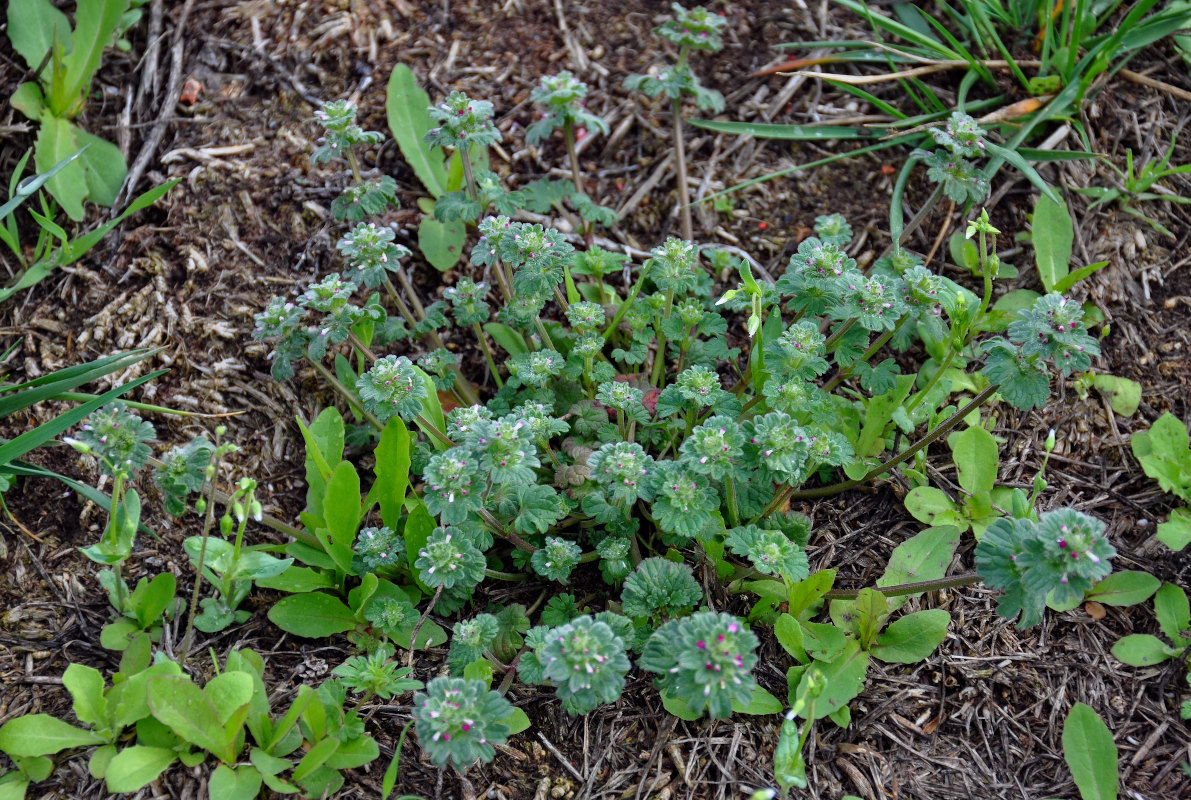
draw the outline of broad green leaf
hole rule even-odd
[[[203,692],[215,710],[221,725],[227,728],[253,699],[255,687],[252,674],[241,671],[226,671],[211,678],[204,687]]]
[[[1083,800],[1115,800],[1118,795],[1118,752],[1108,728],[1092,708],[1082,703],[1075,703],[1065,722],[1062,734],[1064,757],[1079,790]]]
[[[410,457],[410,439],[408,431],[400,418],[394,417],[386,426],[375,451],[375,468],[376,480],[369,494],[370,498],[374,495],[379,504],[382,523],[393,530],[397,530],[409,483]]]
[[[503,720],[504,724],[509,726],[510,730],[509,734],[514,735],[523,732],[531,727],[531,722],[526,713],[521,708],[515,708],[511,714]]]
[[[804,647],[808,655],[818,661],[831,661],[844,651],[847,642],[854,641],[847,639],[845,631],[831,624],[808,622],[802,622],[802,630]]]
[[[775,635],[780,645],[801,664],[808,664],[810,659],[805,650],[801,626],[795,618],[789,614],[782,614],[777,620],[774,626]]]
[[[413,649],[424,649],[430,647],[436,647],[445,643],[449,637],[446,632],[440,625],[428,619],[418,631],[418,640]],[[394,632],[391,638],[396,645],[404,649],[410,649],[412,629],[402,629]]]
[[[694,721],[700,719],[703,715],[693,710],[684,698],[664,692],[660,695],[664,709],[671,714],[685,721]]]
[[[30,784],[30,780],[18,771],[10,771],[0,776],[0,800],[25,800],[27,788]]]
[[[1167,411],[1146,431],[1139,431],[1131,436],[1131,446],[1134,456],[1138,459],[1147,475],[1157,480],[1164,491],[1171,492],[1191,503],[1191,453],[1188,449],[1189,438],[1186,425]]]
[[[939,522],[941,527],[966,526],[953,500],[942,490],[934,487],[922,486],[911,490],[906,496],[904,501],[907,511],[919,521],[929,524]]]
[[[494,677],[494,669],[492,663],[486,658],[481,657],[466,665],[463,672],[463,678],[470,680],[478,680],[483,681],[488,688],[490,688]]]
[[[225,764],[220,764],[211,775],[209,782],[209,797],[221,800],[254,800],[259,793],[263,782],[261,774],[255,767],[247,765],[233,768]]]
[[[97,727],[106,727],[108,713],[104,696],[105,682],[101,673],[92,667],[77,663],[71,663],[64,672],[62,678],[63,684],[70,693],[73,701],[73,709],[77,718],[82,722]]]
[[[177,753],[171,749],[138,745],[132,745],[118,752],[107,765],[104,774],[108,791],[114,793],[136,792],[158,778],[177,758]]]
[[[30,70],[42,69],[44,61],[56,41],[66,53],[73,49],[72,29],[67,16],[53,6],[49,0],[9,0],[7,12],[7,33],[14,50],[21,55]]]
[[[428,216],[421,221],[418,230],[418,239],[419,247],[428,262],[442,273],[451,268],[460,260],[466,236],[466,226],[460,220],[444,223]]]
[[[1168,521],[1157,526],[1157,538],[1168,547],[1176,551],[1183,550],[1191,541],[1191,508],[1181,507],[1173,510]]]
[[[800,749],[800,731],[795,721],[787,719],[782,722],[774,756],[774,776],[781,788],[783,795],[787,794],[790,788],[805,788],[807,784],[804,761]]]
[[[1178,653],[1160,639],[1148,634],[1134,634],[1123,637],[1112,646],[1112,653],[1117,659],[1126,664],[1133,666],[1151,666],[1169,659]]]
[[[790,614],[797,618],[801,618],[804,612],[816,605],[827,592],[831,590],[836,576],[836,570],[831,569],[817,571],[806,579],[791,586],[787,591],[787,599]]]
[[[80,160],[86,178],[87,196],[90,201],[105,207],[112,207],[127,175],[127,165],[119,148],[112,143],[76,127],[75,138],[79,145],[86,148]]]
[[[1068,275],[1074,237],[1074,226],[1065,204],[1061,200],[1057,201],[1047,194],[1040,194],[1037,200],[1032,218],[1031,236],[1035,251],[1035,259],[1041,281],[1047,292],[1056,292],[1056,285]]]
[[[1096,374],[1093,378],[1093,386],[1109,400],[1110,407],[1116,414],[1126,417],[1132,416],[1137,410],[1140,404],[1142,393],[1141,384],[1130,379],[1106,374]]]
[[[171,572],[161,572],[151,580],[142,579],[138,584],[134,593],[135,607],[135,613],[141,629],[148,629],[152,623],[159,620],[174,601],[176,593],[176,578]]]
[[[307,489],[307,509],[317,518],[321,520],[323,513],[323,504],[326,482],[330,476],[334,465],[338,464],[342,459],[345,437],[345,426],[341,414],[333,407],[327,407],[308,428],[299,417],[297,421],[306,445],[306,455],[305,460]]]
[[[386,110],[389,127],[406,161],[429,192],[436,198],[446,193],[447,178],[444,159],[425,142],[425,136],[435,126],[427,111],[430,104],[429,96],[418,84],[416,78],[407,65],[397,64],[391,73],[386,92]]]
[[[9,100],[10,105],[32,120],[38,121],[46,111],[45,99],[41,89],[36,83],[30,81],[22,84],[15,90]],[[0,221],[6,217],[25,199],[35,193],[36,188],[30,189],[27,184],[22,184],[20,188],[26,193],[14,197],[0,209]],[[39,186],[52,176],[48,172],[31,180],[40,180]],[[69,158],[60,163],[63,167],[73,159]],[[76,153],[75,157],[81,154]]]
[[[784,709],[783,703],[771,693],[759,686],[754,686],[748,704],[741,704],[733,699],[732,706],[733,712],[749,715],[762,715],[781,714]]]
[[[445,433],[446,426],[445,417],[437,389],[431,377],[419,367],[414,366],[415,371],[420,375],[427,390],[422,400],[422,409],[421,416],[439,431]],[[440,451],[447,449],[447,444],[432,432],[420,419],[415,422],[430,439],[431,446]]]
[[[900,663],[914,663],[928,658],[944,639],[951,615],[943,609],[929,609],[905,615],[892,622],[876,639],[876,645],[869,650],[872,656],[885,662]]]
[[[335,752],[339,748],[340,741],[336,738],[331,737],[320,741],[308,750],[295,769],[293,775],[294,780],[300,782],[309,775],[324,764]]]
[[[35,757],[55,754],[65,749],[101,744],[105,741],[93,732],[81,729],[47,714],[32,714],[11,719],[0,728],[0,749],[11,756]]]
[[[320,591],[283,597],[268,612],[269,619],[282,630],[306,638],[322,638],[354,629],[356,625],[355,614],[340,600]]]
[[[961,487],[970,494],[982,494],[990,492],[995,484],[999,464],[997,443],[991,433],[981,427],[974,426],[948,437],[948,443],[952,450],[958,474],[958,481]]]
[[[1191,637],[1191,612],[1187,595],[1182,588],[1172,583],[1165,583],[1159,588],[1154,597],[1155,613],[1162,632],[1179,647],[1186,636]],[[1191,638],[1189,638],[1183,644],[1191,644]]]
[[[196,686],[189,678],[180,676],[162,676],[149,681],[147,698],[149,709],[155,718],[184,740],[214,755],[225,763],[233,762],[236,756],[234,749],[236,736],[226,731],[219,711],[208,694]],[[246,685],[244,704],[250,699],[252,688],[251,678],[243,673],[226,673],[222,676],[237,676],[233,681]],[[221,688],[217,690],[221,699],[225,696]]]
[[[1095,585],[1085,596],[1085,600],[1093,601],[1112,606],[1131,606],[1147,601],[1157,590],[1162,583],[1155,577],[1143,571],[1121,571],[1110,575]]]
[[[360,479],[353,464],[343,460],[334,469],[327,483],[324,498],[323,509],[329,540],[324,545],[342,572],[351,573],[352,549],[359,527],[361,508]]]
[[[522,334],[510,327],[501,323],[491,322],[483,325],[484,331],[489,335],[511,356],[515,356],[530,352],[529,348]]]
[[[114,32],[123,14],[128,10],[129,0],[79,0],[76,10],[73,48],[66,55],[63,62],[65,74],[64,99],[72,104],[86,91],[94,74],[99,68],[103,51],[112,41]],[[60,114],[67,109],[54,109]]]
[[[890,613],[886,597],[878,591],[871,588],[863,588],[859,593],[854,603],[855,623],[856,634],[863,648],[868,650],[876,640]]]
[[[849,638],[840,654],[830,662],[817,661],[811,665],[803,676],[797,691],[804,692],[813,672],[818,672],[817,679],[825,685],[822,693],[815,699],[814,718],[820,719],[837,711],[857,696],[863,688],[869,659],[869,654],[863,651],[855,640]]]
[[[88,771],[92,777],[98,780],[104,779],[110,766],[111,762],[117,754],[117,746],[114,744],[105,744],[94,749],[88,759]]]
[[[311,592],[326,588],[331,588],[335,585],[333,579],[324,572],[305,567],[289,566],[285,571],[274,577],[256,580],[257,585],[263,588],[276,589],[293,594]]]
[[[897,546],[892,553],[884,574],[875,582],[878,588],[938,579],[946,575],[960,537],[960,530],[953,526],[938,526],[924,530]],[[912,595],[887,598],[891,610],[899,610]]]
[[[41,117],[41,123],[35,145],[35,164],[39,172],[47,172],[54,166],[79,150],[81,146],[76,136],[78,129],[68,120],[54,116],[49,109],[45,109]],[[83,202],[87,193],[86,174],[80,162],[75,160],[46,183],[46,188],[72,220],[82,221],[84,217]]]
[[[895,388],[889,392],[872,398],[867,404],[863,426],[855,446],[856,454],[861,457],[878,456],[887,448],[883,436],[895,411],[900,407],[914,385],[914,375],[901,375],[896,378]]]

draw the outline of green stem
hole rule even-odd
[[[324,365],[320,362],[311,360],[310,364],[347,402],[356,412],[371,424],[379,431],[383,431],[384,427],[376,416],[366,410],[356,396]]]
[[[606,342],[616,331],[618,326],[642,288],[648,270],[643,267],[637,280],[632,287],[627,297],[617,310],[613,318],[602,334]]]
[[[504,383],[502,378],[497,368],[493,354],[486,337],[478,322],[472,323],[474,333],[487,361],[491,373],[498,388],[503,387]]]
[[[461,163],[466,182],[468,195],[471,200],[475,202],[479,202],[479,195],[474,176],[469,154],[469,149],[459,150]]]
[[[428,433],[449,447],[453,447],[457,444],[452,440],[440,429],[434,424],[428,420],[419,412],[415,417],[415,421]]]
[[[947,356],[924,386],[922,390],[912,397],[905,406],[907,413],[912,411],[925,400],[931,390],[935,387],[955,358],[957,351],[953,349],[949,349]]]
[[[967,586],[980,582],[981,578],[977,572],[973,571],[943,578],[878,588],[881,594],[888,598],[922,593],[928,591]],[[859,594],[859,590],[850,590],[836,589],[828,592],[824,595],[825,599],[856,599]]]
[[[846,320],[829,335],[824,344],[825,351],[830,352],[838,342],[857,322],[857,318],[853,317]]]
[[[736,488],[733,477],[729,475],[725,477],[726,498],[728,507],[729,519],[731,527],[735,527],[739,526],[739,515]]]
[[[374,363],[377,361],[377,357],[359,338],[354,331],[349,330],[348,335],[349,341],[359,354],[370,362]]]
[[[892,337],[911,316],[907,314],[902,317],[893,329],[885,332],[869,347],[856,363],[866,362],[874,356]],[[828,393],[842,382],[853,374],[854,367],[849,365],[838,372],[823,388],[824,393]]]
[[[523,573],[512,573],[499,571],[491,569],[485,569],[484,573],[486,577],[494,579],[515,582],[525,582],[529,577]]]
[[[535,315],[533,319],[535,327],[539,334],[544,345],[557,352],[557,349],[554,344],[539,316]]]
[[[354,181],[357,185],[363,183],[363,180],[357,157],[353,149],[348,148],[346,154],[349,165],[352,172]]]
[[[565,119],[563,129],[564,137],[576,192],[584,194],[583,182],[574,135],[573,125],[571,119]],[[591,236],[593,229],[593,224],[584,218],[582,231],[585,238]]]
[[[196,613],[198,606],[207,546],[214,519],[215,496],[222,451],[219,445],[219,436],[217,431],[215,439],[215,445],[208,468],[209,472],[207,506],[204,518],[200,551],[196,569],[196,576],[188,612],[186,630],[180,655],[178,659],[178,665],[184,668],[191,644]]]
[[[681,98],[675,98],[672,105],[673,112],[673,127],[677,167],[678,201],[680,205],[683,236],[686,241],[693,241],[693,226],[689,204],[688,183],[685,150],[683,135],[682,105]]]
[[[766,507],[760,514],[750,520],[748,524],[753,524],[774,512],[790,499],[812,499],[835,495],[863,484],[905,461],[940,438],[953,428],[973,410],[988,400],[996,393],[997,387],[990,385],[965,406],[905,451],[877,466],[860,478],[810,490],[796,491],[790,486],[785,486]]]

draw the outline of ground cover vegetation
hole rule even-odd
[[[722,13],[675,4],[653,32],[674,57],[652,72],[627,76],[621,90],[670,102],[680,233],[643,252],[617,251],[596,240],[620,215],[592,199],[578,144],[613,131],[584,101],[591,89],[569,70],[540,76],[529,97],[539,115],[524,137],[532,145],[562,139],[569,178],[542,178],[513,187],[492,166],[502,139],[495,102],[454,90],[433,101],[404,64],[388,75],[384,133],[360,123],[378,116],[342,99],[320,104],[309,123],[319,129],[308,169],[339,168],[348,179],[328,207],[338,267],[254,309],[252,338],[266,346],[272,379],[283,384],[313,373],[326,406],[295,417],[303,441],[304,504],[294,525],[264,511],[261,480],[236,471],[228,422],[166,448],[147,416],[173,410],[117,398],[163,375],[154,371],[90,396],[73,390],[156,354],[138,349],[0,388],[3,418],[48,399],[79,405],[0,446],[0,480],[53,477],[98,503],[105,523],[80,553],[94,564],[109,607],[97,642],[113,655],[114,671],[72,662],[60,677],[74,714],[16,714],[0,725],[0,749],[10,760],[0,797],[26,797],[64,751],[87,752],[86,772],[111,793],[139,792],[176,765],[205,768],[211,800],[278,794],[330,797],[383,755],[374,718],[379,702],[410,707],[377,786],[383,798],[404,787],[402,766],[417,758],[452,774],[466,796],[476,792],[469,777],[536,722],[508,699],[514,691],[551,692],[563,714],[581,717],[620,700],[633,676],[649,676],[661,707],[680,720],[777,717],[768,782],[747,789],[757,799],[810,790],[815,736],[853,723],[852,706],[874,671],[928,660],[958,624],[935,593],[981,584],[997,593],[996,613],[1026,630],[1071,609],[1152,605],[1162,635],[1123,635],[1111,654],[1128,667],[1186,666],[1191,618],[1184,588],[1126,568],[1094,506],[1048,503],[1050,458],[1068,434],[1052,427],[1029,483],[1002,481],[1003,416],[1020,412],[1045,422],[1056,385],[1080,398],[1095,388],[1124,417],[1138,410],[1140,385],[1095,369],[1111,330],[1098,307],[1065,295],[1108,263],[1073,264],[1074,223],[1059,189],[1041,176],[1029,136],[1077,112],[1100,75],[1191,22],[1186,4],[1071,9],[966,3],[944,7],[943,21],[900,7],[900,21],[847,1],[880,32],[910,43],[869,50],[842,42],[839,61],[932,68],[899,73],[922,114],[895,113],[887,146],[913,145],[891,191],[888,233],[862,232],[828,207],[775,270],[739,248],[696,242],[685,142],[685,100],[714,115],[726,99],[700,82],[691,58],[720,51],[729,32]],[[163,182],[106,223],[75,239],[53,221],[57,207],[80,220],[84,201],[111,205],[123,182],[101,141],[74,124],[103,50],[138,20],[126,3],[80,3],[73,26],[50,5],[27,2],[8,36],[34,73],[49,64],[49,78],[21,85],[12,104],[40,125],[31,180],[21,159],[0,212],[0,233],[25,268],[10,295],[82,256],[128,215],[150,206],[177,183]],[[815,523],[798,506],[895,479],[908,514],[928,526],[899,541],[871,586],[837,587],[844,564],[812,558]],[[347,653],[326,678],[285,696],[271,690],[267,658],[247,646],[203,651],[196,641],[234,631],[264,607],[270,624],[301,641],[347,640]],[[1077,701],[1062,726],[1062,754],[1082,798],[1116,798],[1120,783],[1114,737],[1093,708]],[[450,283],[435,300],[418,290],[413,251],[383,219],[400,206],[397,180],[363,167],[390,136],[424,190],[411,243]],[[1170,413],[1132,437],[1132,454],[1163,491],[1191,500],[1188,429]],[[1035,186],[1029,268],[1009,265],[987,203],[1003,164]],[[143,494],[195,531],[181,542],[180,569],[131,579],[126,570],[148,530]],[[1174,146],[1138,172],[1130,154],[1121,189],[1089,192],[1098,204],[1161,200],[1153,185],[1186,170],[1169,166]],[[997,88],[989,69],[1008,69],[1039,100],[977,120],[965,98],[982,82]],[[58,436],[102,477],[94,487],[19,459]],[[855,132],[696,120],[711,131],[799,140],[860,138]],[[41,190],[38,240],[30,260],[13,212]],[[1187,508],[1175,508],[1156,536],[1173,553],[1191,542]],[[944,102],[920,76],[963,68],[958,103]],[[1040,42],[1038,64],[1013,58],[1006,31]],[[906,222],[910,181],[925,184],[925,199]],[[946,241],[954,278],[929,266]],[[504,586],[530,589],[530,603],[500,601]],[[934,242],[925,256],[906,246],[919,228]],[[1031,268],[1042,291],[1005,285]],[[954,468],[956,492],[941,486],[942,469]],[[857,260],[860,236],[880,253]],[[889,111],[889,102],[855,89],[859,98]],[[966,546],[973,570],[954,571]]]

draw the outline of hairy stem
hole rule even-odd
[[[310,360],[311,365],[347,402],[352,408],[379,431],[383,431],[384,427],[376,416],[365,410],[358,398],[321,362]]]
[[[683,132],[682,103],[680,98],[675,98],[672,105],[673,111],[673,124],[677,169],[677,178],[678,200],[680,206],[683,238],[688,241],[693,241],[693,227],[689,203],[688,182]]]
[[[950,588],[956,588],[970,585],[980,582],[980,577],[977,572],[971,571],[943,578],[884,587],[876,587],[879,592],[886,597],[895,597],[916,594],[928,591]],[[836,589],[828,592],[824,595],[825,599],[854,599],[858,597],[860,590],[850,590]]]
[[[412,668],[417,644],[417,636],[426,620],[429,616],[438,600],[441,596],[443,590],[443,586],[441,583],[437,588],[431,600],[417,623],[414,627],[410,639],[410,647],[407,655],[406,668]]]
[[[491,348],[483,331],[479,323],[473,323],[472,326],[477,340],[483,352],[494,380],[498,388],[503,387],[504,383],[502,378],[497,368]]]

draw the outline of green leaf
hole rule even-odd
[[[922,486],[913,489],[907,494],[904,501],[907,511],[918,520],[925,523],[940,523],[940,527],[962,527],[966,525],[954,502],[943,490],[934,487]]]
[[[391,74],[386,91],[386,111],[389,127],[406,161],[429,192],[437,199],[447,191],[447,176],[444,161],[424,140],[426,135],[435,125],[427,112],[430,102],[428,95],[421,88],[409,67],[398,63]]]
[[[239,725],[229,725],[238,717],[241,724],[253,694],[253,682],[251,676],[242,672],[226,672],[211,679],[205,689],[199,689],[189,678],[180,676],[164,676],[155,678],[148,683],[148,706],[154,717],[187,742],[211,753],[225,763],[233,763],[236,757],[235,748],[239,732]]]
[[[1102,261],[1090,264],[1072,271],[1064,278],[1055,284],[1053,291],[1062,294],[1066,294],[1075,284],[1098,271],[1111,263],[1107,261]]]
[[[35,164],[39,172],[45,172],[80,149],[81,145],[76,136],[79,129],[68,120],[54,116],[47,108],[43,112],[35,146]],[[87,195],[86,174],[80,161],[74,161],[46,183],[46,188],[72,220],[82,221],[84,217],[83,202]]]
[[[30,81],[20,84],[9,99],[10,105],[32,120],[38,121],[46,111],[45,99],[41,89],[36,83]],[[21,182],[19,190],[24,192],[14,197],[0,209],[0,221],[5,218],[52,176],[48,172],[37,176],[27,183]],[[75,158],[80,157],[81,151],[59,163],[63,168]],[[37,186],[31,187],[32,182],[37,182]]]
[[[30,784],[30,780],[18,771],[10,771],[0,776],[0,800],[25,800],[27,788]]]
[[[854,640],[847,639],[845,632],[834,625],[821,623],[802,622],[803,643],[807,654],[818,661],[831,661],[844,651],[847,643]]]
[[[356,625],[355,615],[341,600],[321,592],[313,592],[284,597],[268,611],[269,620],[283,630],[305,638],[322,638],[354,629]]]
[[[663,706],[667,711],[676,717],[685,721],[694,721],[699,719],[703,716],[702,712],[695,712],[691,707],[687,700],[681,697],[662,692],[660,695]]]
[[[1162,632],[1177,646],[1184,646],[1179,643],[1191,644],[1191,631],[1187,631],[1191,624],[1191,608],[1185,591],[1180,587],[1172,583],[1164,583],[1154,596],[1155,613]]]
[[[254,800],[259,793],[263,782],[261,774],[255,767],[247,765],[238,767],[234,769],[222,763],[212,773],[209,782],[209,797],[221,800]]]
[[[122,153],[115,144],[76,127],[75,138],[79,145],[86,148],[80,161],[86,178],[87,196],[90,201],[105,207],[112,207],[127,175],[127,166]]]
[[[326,588],[333,588],[335,584],[331,576],[321,571],[304,567],[290,566],[284,572],[274,577],[256,580],[256,585],[262,588],[276,589],[293,594],[311,592]]]
[[[1191,508],[1182,507],[1173,510],[1168,521],[1157,526],[1157,538],[1168,547],[1176,551],[1183,550],[1191,541]]]
[[[444,223],[430,217],[424,217],[418,228],[418,238],[419,248],[429,263],[441,272],[451,269],[458,261],[461,256],[466,236],[466,226],[461,220]]]
[[[307,751],[293,772],[293,780],[300,782],[324,764],[335,752],[339,748],[340,740],[336,738],[326,738],[316,744]]]
[[[868,650],[876,640],[878,633],[884,625],[890,613],[887,600],[883,594],[871,588],[863,588],[854,602],[855,624],[856,634],[863,648]]]
[[[771,693],[759,686],[754,686],[751,696],[747,705],[733,700],[732,705],[733,712],[750,715],[763,715],[780,714],[784,709],[783,703]]]
[[[337,465],[342,459],[345,437],[345,426],[341,414],[332,406],[322,412],[308,428],[298,417],[298,424],[306,445],[305,461],[307,489],[307,510],[321,521],[323,514],[323,505],[326,483],[332,473],[332,464]]]
[[[1139,407],[1142,395],[1142,389],[1141,384],[1130,379],[1106,374],[1095,374],[1093,378],[1093,385],[1109,402],[1110,406],[1115,413],[1121,416],[1128,417],[1133,415]]]
[[[370,499],[375,495],[380,507],[382,524],[394,530],[398,528],[407,490],[409,485],[410,455],[410,439],[408,431],[399,417],[393,417],[386,426],[375,451],[376,463],[375,468],[376,480],[369,494]]]
[[[1134,634],[1123,637],[1112,646],[1112,653],[1117,659],[1126,664],[1139,667],[1157,664],[1174,657],[1178,653],[1159,638],[1148,634]]]
[[[81,729],[47,714],[33,714],[14,718],[0,727],[0,749],[11,756],[41,756],[54,754],[64,749],[100,744],[105,741],[93,732]]]
[[[1131,436],[1131,446],[1134,456],[1138,459],[1147,475],[1157,480],[1164,491],[1171,492],[1191,503],[1191,453],[1188,449],[1189,438],[1186,425],[1167,411],[1146,431],[1139,431]]]
[[[112,757],[106,768],[104,774],[108,791],[114,793],[136,792],[158,778],[177,758],[177,753],[171,749],[138,745],[133,745],[125,748]]]
[[[521,355],[530,352],[523,336],[516,330],[501,323],[490,322],[483,326],[484,331],[489,335],[511,356]]]
[[[531,721],[525,712],[519,708],[515,708],[512,713],[501,722],[509,727],[509,735],[515,735],[531,728]]]
[[[412,506],[403,532],[403,536],[406,546],[406,554],[411,574],[415,582],[424,593],[432,594],[433,590],[420,581],[419,575],[420,571],[414,565],[419,553],[423,548],[436,526],[434,518],[430,515],[425,506],[419,499]],[[417,499],[415,494],[411,499]]]
[[[97,727],[107,727],[107,710],[104,695],[105,682],[101,673],[92,667],[77,663],[71,663],[66,669],[62,677],[63,684],[70,693],[73,701],[73,709],[77,718],[82,722]]]
[[[892,623],[877,637],[875,646],[869,650],[872,656],[886,662],[895,663],[914,663],[926,659],[936,649],[946,636],[946,630],[950,620],[950,613],[941,609],[929,609],[908,614],[899,618]]]
[[[55,41],[67,52],[73,49],[72,29],[67,17],[47,0],[9,0],[7,14],[7,33],[14,50],[21,55],[29,69],[34,71],[41,68]]]
[[[336,466],[327,482],[323,505],[324,517],[327,526],[323,546],[342,572],[350,574],[352,570],[352,549],[359,526],[361,511],[360,479],[353,464],[343,460]],[[320,535],[321,529],[315,532],[316,536]]]
[[[795,584],[787,591],[787,599],[790,614],[797,618],[801,617],[805,611],[815,605],[832,588],[836,574],[836,570],[830,569],[816,572],[806,579]]]
[[[815,700],[814,719],[820,719],[839,710],[858,695],[863,687],[870,655],[863,651],[855,640],[848,639],[841,653],[834,660],[827,662],[815,661],[803,676],[798,688],[798,693],[805,692],[810,683],[812,671],[818,673],[817,680],[825,686],[822,692]]]
[[[998,468],[998,448],[995,440],[988,430],[974,426],[948,437],[948,442],[952,449],[960,486],[970,494],[981,494],[990,492],[995,484]]]
[[[1032,219],[1031,231],[1036,263],[1041,281],[1047,292],[1056,292],[1058,283],[1068,276],[1074,238],[1074,226],[1064,202],[1058,201],[1043,193],[1037,199]]]
[[[141,579],[133,593],[134,609],[138,624],[142,630],[149,628],[155,621],[159,621],[176,597],[176,578],[171,572],[158,573],[152,580]]]
[[[1082,703],[1076,703],[1065,721],[1062,736],[1064,756],[1083,800],[1115,800],[1118,795],[1118,752],[1108,728],[1092,708]]]
[[[777,620],[774,626],[775,635],[780,645],[801,664],[807,664],[811,661],[805,649],[801,626],[793,616],[783,613]]]
[[[939,526],[926,529],[897,546],[892,553],[884,574],[876,582],[877,588],[937,579],[945,576],[959,542],[960,530],[953,526]],[[912,595],[888,598],[890,610],[899,610]]]
[[[1121,571],[1110,575],[1095,585],[1085,596],[1085,600],[1093,601],[1112,606],[1130,606],[1144,602],[1151,597],[1161,584],[1160,580],[1146,572],[1138,571]]]
[[[80,0],[77,5],[75,17],[74,45],[63,61],[66,78],[64,89],[64,98],[71,103],[88,88],[92,77],[99,67],[103,51],[112,41],[114,33],[122,15],[128,10],[129,0]]]
[[[68,253],[63,254],[58,265],[64,266],[76,261],[97,244],[113,229],[132,214],[150,207],[176,185],[180,179],[172,179],[139,195],[122,211],[115,217],[71,242]]]

